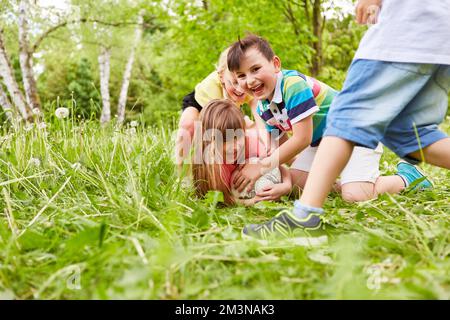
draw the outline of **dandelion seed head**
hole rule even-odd
[[[134,127],[132,127],[126,130],[126,132],[127,134],[131,135],[135,135],[137,132],[136,128]]]
[[[69,109],[64,107],[60,107],[55,110],[55,116],[60,119],[61,119],[65,118],[69,116]]]
[[[138,125],[138,121],[133,120],[133,121],[130,122],[130,126],[133,127],[137,127]]]
[[[78,162],[76,162],[72,164],[71,167],[73,169],[76,171],[80,169],[81,168],[81,164]]]
[[[37,158],[31,158],[29,161],[30,165],[37,167],[39,167],[41,165],[41,161]]]
[[[33,108],[32,111],[33,114],[36,115],[40,115],[40,113],[41,113],[39,108]]]

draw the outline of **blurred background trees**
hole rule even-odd
[[[240,36],[250,32],[263,36],[270,41],[284,68],[295,69],[318,78],[340,90],[348,67],[365,28],[355,24],[353,13],[353,0],[334,1],[318,0],[281,0],[277,1],[261,0],[250,1],[234,0],[160,0],[154,1],[132,0],[61,0],[57,1],[39,0],[0,0],[0,27],[4,46],[13,77],[20,91],[17,97],[8,88],[7,79],[0,75],[0,92],[4,93],[2,107],[8,107],[7,103],[17,109],[17,99],[23,99],[26,112],[30,113],[33,108],[41,108],[44,113],[73,101],[77,102],[74,112],[82,118],[100,118],[102,109],[99,58],[106,49],[109,53],[110,75],[105,88],[109,89],[111,118],[116,114],[127,63],[135,45],[136,47],[126,98],[126,120],[134,119],[141,114],[142,120],[152,124],[162,121],[169,123],[176,121],[182,97],[193,89],[196,84],[212,71],[221,51]],[[136,42],[136,28],[141,27],[140,41]],[[31,74],[27,74],[25,66],[28,60]],[[34,91],[29,88],[35,78],[36,85]],[[142,25],[138,24],[138,17],[142,13]]]

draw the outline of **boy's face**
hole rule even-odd
[[[238,80],[239,85],[250,95],[254,96],[258,100],[272,99],[277,81],[277,74],[281,69],[281,64],[280,59],[276,56],[270,61],[265,57],[255,48],[251,48],[246,51],[244,56],[240,63],[240,68],[234,72]]]

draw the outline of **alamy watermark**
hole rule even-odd
[[[248,163],[248,158],[256,156],[262,157],[269,156],[271,152],[279,147],[280,130],[276,129],[267,134],[267,138],[258,134],[257,130],[227,129],[223,132],[217,129],[211,129],[203,130],[201,121],[194,121],[194,130],[195,134],[187,130],[181,128],[174,132],[174,139],[176,139],[176,147],[174,161],[177,165],[186,164],[243,164]],[[271,159],[274,164],[279,165],[278,159]]]

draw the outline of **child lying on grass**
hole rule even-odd
[[[222,191],[226,204],[240,203],[248,206],[263,200],[275,200],[290,192],[292,188],[291,178],[288,169],[284,167],[278,167],[264,175],[256,182],[254,190],[239,192],[231,188],[231,181],[239,166],[254,166],[249,160],[253,157],[262,157],[266,155],[264,145],[259,142],[257,135],[246,135],[244,115],[230,100],[217,99],[210,102],[200,113],[201,127],[194,133],[194,148],[192,166],[194,185],[199,196],[203,196],[210,190]]]

